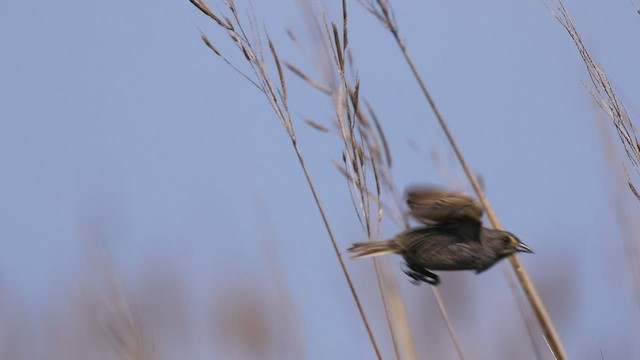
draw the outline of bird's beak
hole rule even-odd
[[[526,245],[525,244],[520,242],[520,243],[517,244],[515,248],[516,248],[517,251],[522,252],[530,253],[534,253],[534,251]]]

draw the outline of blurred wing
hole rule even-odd
[[[407,203],[414,218],[423,223],[430,226],[437,226],[459,234],[465,238],[471,237],[477,240],[481,225],[482,209],[479,203],[470,197],[459,193],[431,187],[417,187],[407,190]]]

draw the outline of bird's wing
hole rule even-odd
[[[470,238],[475,239],[479,239],[479,233],[481,225],[482,209],[479,203],[471,197],[459,193],[431,187],[411,187],[407,192],[407,202],[412,216],[419,221],[430,226],[436,226],[458,234],[464,239]]]

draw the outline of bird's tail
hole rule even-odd
[[[382,255],[386,254],[395,253],[399,253],[399,249],[393,241],[385,241],[381,242],[376,242],[356,243],[351,246],[348,250],[350,252],[357,253],[351,259],[356,259]]]

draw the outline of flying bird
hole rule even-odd
[[[476,200],[464,194],[437,188],[421,186],[412,188],[407,191],[407,202],[411,216],[424,225],[412,228],[387,241],[377,242],[356,243],[347,250],[354,253],[354,259],[376,256],[392,253],[402,255],[408,267],[403,271],[413,279],[413,284],[418,284],[422,281],[437,286],[440,282],[438,276],[431,271],[475,270],[477,274],[483,272],[503,258],[519,252],[534,253],[531,249],[510,232],[482,227],[482,208]]]

